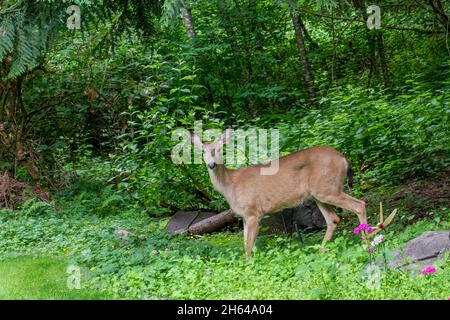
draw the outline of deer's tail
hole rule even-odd
[[[353,171],[351,165],[348,161],[347,159],[347,173],[348,185],[351,189],[353,186]]]

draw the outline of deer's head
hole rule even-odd
[[[199,149],[203,151],[203,158],[208,168],[213,171],[217,164],[223,164],[223,160],[221,154],[222,149],[224,144],[229,142],[231,139],[232,129],[227,129],[216,141],[209,143],[202,143],[201,139],[195,134],[191,134],[191,140],[194,146]]]

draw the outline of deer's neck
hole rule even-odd
[[[224,164],[216,164],[216,167],[212,170],[208,170],[211,180],[212,184],[213,184],[217,191],[227,198],[229,192],[230,180],[230,170],[227,169]]]

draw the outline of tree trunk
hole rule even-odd
[[[303,32],[304,37],[306,41],[310,43],[311,48],[318,48],[319,46],[312,38],[309,33],[306,27],[303,22],[299,16],[298,22]]]
[[[186,32],[191,42],[195,41],[196,36],[196,32],[193,23],[192,16],[190,8],[189,8],[183,4],[180,9],[183,17],[183,21],[185,26]]]
[[[335,23],[333,18],[331,22],[332,32],[333,52],[332,62],[331,71],[331,80],[330,85],[332,85],[337,77],[337,66],[336,62],[337,58],[336,40],[335,29]],[[332,13],[332,16],[334,16],[334,10]]]
[[[312,104],[317,105],[315,90],[312,78],[311,70],[307,59],[304,41],[303,32],[300,21],[301,21],[295,0],[288,0],[292,21],[295,32],[296,37],[296,41],[298,46],[300,62],[306,86],[309,98]]]
[[[381,30],[370,30],[366,29],[366,34],[368,43],[369,57],[370,64],[369,69],[368,86],[370,86],[372,82],[374,75],[376,76],[378,82],[381,82],[380,73],[382,74],[384,86],[389,87],[389,73],[388,69],[387,62],[383,40],[383,36]],[[353,0],[353,4],[356,10],[360,12],[362,17],[364,21],[367,21],[368,17],[364,3],[362,0]],[[379,63],[377,63],[376,51],[378,51]]]
[[[233,29],[233,25],[232,24],[230,15],[227,10],[227,2],[223,0],[217,0],[216,2],[219,10],[220,18],[220,22],[222,25],[225,31],[227,36],[230,43],[231,51],[232,52],[235,57],[238,53],[237,49],[237,45],[235,39],[236,34],[235,33]]]
[[[191,9],[183,2],[181,6],[180,11],[182,15],[185,28],[186,32],[191,43],[192,48],[195,48],[195,42],[197,38],[197,34],[195,30]],[[214,99],[211,86],[204,75],[200,75],[199,77],[201,81],[205,87],[207,91],[207,99],[210,106],[214,105]],[[195,59],[196,59],[194,55],[194,65],[196,64]]]
[[[225,31],[227,37],[230,45],[230,49],[233,61],[239,61],[239,56],[238,45],[236,39],[236,34],[233,28],[232,19],[228,11],[228,7],[229,1],[221,0],[216,0],[219,11],[220,22]],[[233,109],[233,100],[230,94],[229,86],[227,82],[223,76],[222,79],[222,85],[224,94],[221,99],[227,100],[228,108]],[[241,77],[244,77],[242,70],[241,72]]]
[[[23,105],[22,90],[23,77],[19,77],[9,80],[3,80],[0,84],[0,102],[1,106],[0,115],[0,142],[3,148],[9,152],[15,159],[18,164],[25,168],[33,183],[37,183],[40,177],[37,168],[35,164],[34,153],[27,140],[27,134],[26,125],[28,116]]]
[[[379,54],[381,67],[383,75],[384,84],[387,88],[389,85],[389,73],[385,54],[385,50],[383,42],[383,35],[381,31],[377,34],[377,38],[378,52]]]
[[[376,57],[376,47],[375,38],[373,33],[367,30],[368,48],[369,48],[370,68],[368,82],[368,86],[371,86],[372,80],[375,74],[379,79],[378,66],[377,68]]]
[[[257,77],[257,72],[255,73],[252,61],[252,57],[255,53],[252,39],[248,39],[247,35],[254,35],[256,21],[249,26],[248,23],[247,13],[253,9],[253,1],[249,1],[246,3],[241,3],[241,1],[234,0],[235,10],[236,13],[233,17],[235,22],[235,26],[240,30],[236,33],[243,38],[239,41],[239,37],[238,35],[236,43],[240,43],[240,47],[244,54],[238,52],[238,57],[240,62],[239,66],[241,81],[237,82],[236,85],[239,91],[253,92],[252,86],[255,74]],[[254,95],[248,94],[245,98],[247,108],[252,116],[257,116],[257,104]]]

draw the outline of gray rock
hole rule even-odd
[[[327,226],[322,214],[316,204],[313,200],[308,200],[296,207],[284,210],[280,212],[267,215],[262,219],[261,224],[262,227],[268,229],[267,233],[281,233],[290,234],[295,231],[293,227],[294,223],[297,223],[300,228],[315,229],[321,229]]]
[[[395,257],[389,263],[390,268],[398,269],[403,268],[407,270],[418,270],[422,268],[426,265],[430,265],[437,260],[444,258],[445,251],[450,251],[450,231],[432,231],[424,233],[420,236],[408,242],[403,249],[399,248],[395,249]]]
[[[293,208],[293,221],[297,223],[299,226],[306,227],[321,229],[326,227],[326,222],[320,210],[317,206],[314,200],[308,200],[303,203],[297,207]]]

